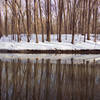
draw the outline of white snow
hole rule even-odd
[[[15,41],[17,40],[17,35],[14,36],[16,40],[14,40],[10,39],[12,38],[12,35],[8,35],[7,37],[5,36],[1,37],[0,42],[0,49],[16,50],[84,50],[88,49],[93,50],[91,49],[96,49],[100,50],[100,35],[98,35],[97,42],[94,42],[94,35],[91,35],[91,40],[86,40],[86,42],[84,42],[84,36],[79,34],[75,35],[75,43],[73,44],[71,44],[71,35],[69,34],[67,35],[63,34],[62,37],[62,41],[61,43],[57,41],[57,35],[51,35],[51,42],[47,42],[46,39],[46,35],[45,38],[45,42],[43,43],[41,39],[42,39],[42,36],[40,35],[38,35],[39,43],[34,42],[36,41],[36,37],[35,39],[36,36],[34,34],[30,36],[30,41],[28,44],[27,39],[27,38],[25,34],[21,34],[21,42],[17,43],[19,42]]]

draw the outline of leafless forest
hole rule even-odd
[[[99,31],[100,21],[99,23],[100,12],[99,8],[100,2],[99,0],[0,0],[0,36],[5,35],[12,34],[12,39],[14,39],[14,34],[18,34],[18,41],[20,41],[20,34],[24,33],[27,34],[27,40],[29,43],[30,39],[31,38],[29,38],[32,33],[36,34],[36,43],[38,43],[38,34],[41,34],[42,36],[42,42],[44,42],[44,35],[46,35],[46,40],[50,42],[51,40],[51,34],[57,34],[57,39],[60,43],[62,41],[61,36],[63,34],[72,34],[72,43],[74,43],[74,35],[76,34],[80,34],[84,35],[84,42],[86,38],[86,35],[88,40],[90,39],[90,34],[94,34],[95,38],[94,41],[96,41],[96,35],[99,34],[100,29]]]

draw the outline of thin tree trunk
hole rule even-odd
[[[3,29],[2,22],[1,11],[0,9],[0,38],[1,38],[3,34],[3,30],[2,27]]]
[[[66,10],[64,5],[63,4],[64,8],[63,6],[64,16],[64,34],[68,34],[67,33],[67,24],[66,17],[67,19],[65,12],[66,14]],[[65,5],[65,1],[63,0],[63,1]],[[65,37],[66,39],[68,38],[66,37]],[[67,36],[68,35],[66,35],[66,36]]]
[[[21,33],[21,16],[20,12],[21,6],[21,0],[19,2],[19,10],[18,23],[18,42],[21,41],[20,35]]]
[[[90,3],[91,5],[91,0],[89,0],[89,4],[88,7],[89,5],[88,12],[88,17],[87,30],[87,40],[90,40],[90,24],[91,14]]]
[[[52,19],[52,1],[50,0],[50,34],[53,34],[53,30],[52,23],[53,25],[52,21],[53,17]]]
[[[37,24],[36,24],[38,19],[37,18],[37,2],[38,1],[34,0],[34,32],[36,35],[36,43],[38,43],[38,39],[37,28],[36,29]]]
[[[58,11],[59,21],[59,33],[58,31],[59,35],[59,40],[57,41],[61,42],[62,41],[61,38],[61,30],[62,20],[62,16],[63,4],[63,0],[59,0],[59,11],[58,9],[59,13]]]
[[[7,6],[7,0],[5,0],[5,34],[7,37],[8,33],[8,19]]]
[[[94,41],[96,42],[97,30],[97,20],[98,8],[96,8],[95,11],[95,28],[94,29],[95,37]]]
[[[74,39],[75,31],[74,27],[75,29],[75,12],[76,0],[74,0],[73,8],[73,12],[72,21],[73,22],[72,25],[73,23],[72,27],[73,25],[72,30],[72,44],[74,44]]]
[[[44,29],[43,24],[42,13],[40,0],[38,0],[39,4],[40,16],[41,24],[42,36],[42,42],[44,42]]]
[[[27,22],[27,42],[30,42],[29,36],[30,34],[30,28],[29,25],[30,27],[29,23],[30,25],[29,20],[29,8],[28,4],[29,6],[28,0],[26,0],[26,10]]]
[[[50,41],[50,21],[49,23],[50,19],[50,1],[48,0],[46,0],[46,26],[47,30],[46,28],[47,36],[47,41],[51,42]]]

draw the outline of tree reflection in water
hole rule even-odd
[[[99,94],[100,90],[99,86],[100,87],[97,83],[96,85],[96,79],[98,78],[100,69],[99,68],[100,64],[95,63],[95,61],[92,63],[91,64],[88,60],[87,63],[84,59],[82,63],[74,63],[73,59],[71,59],[71,63],[67,63],[66,61],[62,63],[60,59],[55,62],[57,63],[52,62],[50,59],[44,60],[45,59],[40,60],[36,59],[37,60],[32,61],[29,59],[26,60],[28,61],[23,61],[19,59],[17,60],[12,59],[14,60],[10,61],[1,61],[0,59],[0,100],[100,100]]]

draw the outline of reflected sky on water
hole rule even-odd
[[[13,58],[9,60],[0,59],[0,100],[100,100],[100,63],[94,59],[93,61],[88,61],[84,59],[80,61],[80,59],[79,58],[80,63],[76,61],[73,57],[71,57],[68,59],[53,59],[47,58],[49,59],[42,58],[40,59],[38,55],[38,58],[34,57],[34,59],[30,59],[28,58],[24,60],[17,57],[15,60],[13,56]]]

